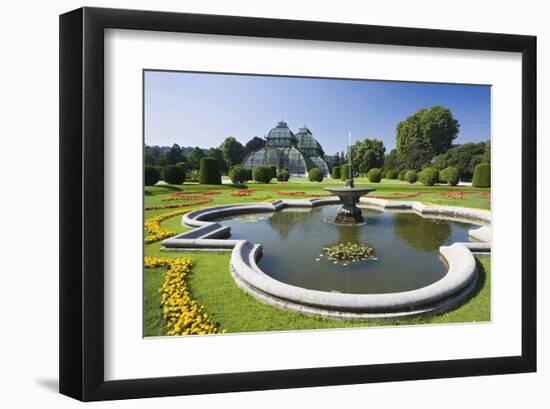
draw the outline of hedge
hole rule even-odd
[[[350,167],[349,164],[344,164],[341,168],[341,180],[345,180],[349,179],[349,171]]]
[[[390,179],[393,180],[398,178],[398,175],[396,171],[390,169],[386,172],[385,177],[386,179]]]
[[[332,179],[341,179],[341,175],[340,168],[339,166],[334,166],[332,170],[332,176],[331,174]]]
[[[439,171],[436,169],[432,167],[428,167],[426,168],[420,172],[419,177],[421,183],[428,186],[432,186],[437,183],[439,182]]]
[[[491,176],[490,165],[483,163],[484,164],[479,164],[475,166],[472,180],[472,186],[477,187],[486,188],[491,186]]]
[[[277,176],[278,171],[277,170],[277,166],[273,165],[270,166],[270,167],[272,171],[272,178],[276,178]]]
[[[382,173],[381,169],[377,168],[372,168],[368,171],[367,176],[368,180],[372,183],[378,183],[381,181],[382,177]]]
[[[185,179],[185,170],[177,165],[169,165],[164,168],[163,173],[163,179],[166,183],[174,185],[179,185],[184,183]]]
[[[450,185],[455,186],[458,184],[460,178],[460,174],[459,170],[455,167],[447,167],[440,172],[440,181],[444,181]]]
[[[254,180],[261,183],[269,183],[273,177],[273,172],[271,167],[267,166],[260,166],[255,168],[254,168],[252,173],[253,179]]]
[[[199,184],[213,184],[217,185],[221,184],[221,176],[219,171],[217,159],[210,157],[205,157],[200,159],[199,180]]]
[[[179,167],[181,167],[186,173],[189,169],[188,168],[188,163],[186,162],[179,162],[175,165]]]
[[[324,177],[324,176],[322,172],[319,168],[312,168],[309,172],[308,176],[310,181],[313,182],[322,182]]]
[[[410,170],[406,172],[404,176],[404,180],[412,184],[413,182],[414,184],[417,180],[417,175],[416,171],[412,170]]]
[[[405,170],[401,170],[398,175],[398,180],[403,181],[405,180],[405,175],[407,171]]]
[[[144,180],[145,186],[152,186],[156,184],[160,179],[160,173],[155,167],[151,166],[145,166],[144,169]]]
[[[229,172],[229,176],[232,182],[236,184],[240,183],[244,183],[249,180],[249,175],[251,175],[251,173],[248,168],[244,168],[240,166],[233,166]]]

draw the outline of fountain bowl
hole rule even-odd
[[[376,190],[377,189],[366,187],[355,187],[352,180],[348,180],[345,187],[325,187],[324,190],[328,191],[337,196],[338,196],[343,206],[337,210],[337,213],[334,221],[339,224],[346,224],[351,225],[364,223],[364,221],[361,210],[356,205],[359,201],[360,197]]]

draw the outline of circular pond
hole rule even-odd
[[[439,246],[468,241],[468,230],[476,226],[468,223],[426,218],[410,212],[390,212],[361,208],[365,223],[358,226],[343,226],[327,222],[334,219],[338,206],[322,206],[315,208],[289,208],[276,212],[233,216],[217,219],[221,224],[231,227],[231,239],[245,239],[253,243],[262,243],[263,255],[258,262],[260,269],[271,277],[284,283],[308,289],[342,293],[375,294],[399,292],[417,289],[438,281],[448,272],[439,255]]]

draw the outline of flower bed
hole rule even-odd
[[[188,289],[185,278],[190,273],[192,265],[191,259],[187,257],[178,258],[176,259],[152,257],[146,256],[144,259],[144,267],[148,268],[169,267],[166,272],[165,279],[159,291],[161,298],[160,304],[165,322],[167,335],[173,336],[184,335],[197,335],[222,333],[226,331],[220,329],[213,321],[211,316],[204,311],[204,306],[199,304],[196,300],[192,298]]]

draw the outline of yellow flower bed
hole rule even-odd
[[[212,318],[204,311],[204,307],[192,298],[187,288],[185,278],[191,269],[192,263],[190,257],[184,257],[175,259],[145,256],[144,261],[144,267],[149,268],[168,267],[163,284],[159,290],[161,297],[161,306],[163,310],[163,314],[166,324],[167,335],[172,335],[213,334],[226,332],[221,330],[212,322]]]
[[[189,212],[199,208],[188,208],[184,209],[181,209],[167,213],[161,214],[151,218],[147,219],[144,223],[144,230],[150,234],[144,238],[146,244],[153,243],[176,235],[175,231],[165,229],[159,224],[163,221],[169,218]]]

